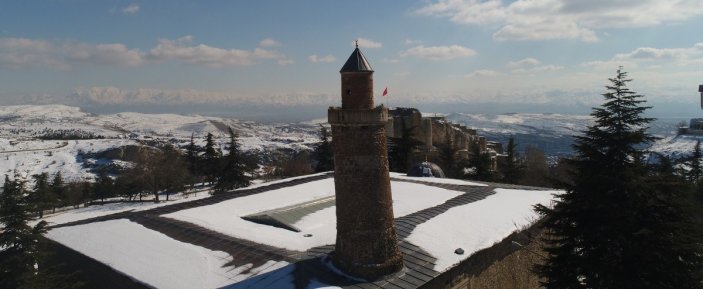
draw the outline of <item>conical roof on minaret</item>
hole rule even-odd
[[[350,56],[341,69],[340,72],[373,72],[373,70],[365,57],[360,50],[357,45],[355,49]]]

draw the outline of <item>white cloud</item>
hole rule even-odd
[[[49,68],[58,69],[69,69],[76,64],[87,64],[121,66],[136,66],[144,63],[144,53],[136,49],[130,49],[122,44],[95,44],[68,42],[61,43],[42,40],[37,40],[21,38],[0,38],[0,67],[18,68],[29,67]]]
[[[527,68],[521,68],[513,69],[511,72],[516,74],[521,73],[545,72],[548,72],[561,70],[565,67],[562,66],[552,65],[547,65],[543,66],[538,66]]]
[[[430,46],[426,47],[422,45],[418,45],[407,50],[400,52],[400,57],[407,57],[412,56],[425,59],[436,60],[446,60],[458,58],[468,57],[476,55],[476,52],[472,49],[457,45],[443,46]]]
[[[259,42],[259,46],[264,47],[277,47],[281,46],[281,43],[272,38],[266,38]]]
[[[286,58],[287,59],[281,59],[277,60],[277,63],[280,65],[284,65],[282,66],[294,64],[295,62],[294,60]]]
[[[475,70],[475,71],[471,73],[466,75],[465,77],[471,78],[476,77],[492,77],[499,76],[501,73],[497,71],[493,70]]]
[[[308,58],[309,62],[314,63],[327,63],[334,62],[336,59],[333,55],[319,56],[315,54],[308,56]]]
[[[479,25],[489,27],[499,27],[493,35],[494,39],[504,41],[513,40],[573,39],[589,42],[598,41],[597,30],[609,28],[623,28],[644,27],[684,21],[703,13],[703,1],[697,0],[623,0],[619,1],[603,0],[580,1],[568,0],[519,0],[505,4],[500,0],[440,0],[430,3],[416,11],[417,14],[449,18],[452,22],[469,25]]]
[[[508,62],[507,66],[511,68],[515,68],[526,67],[534,66],[540,64],[540,61],[534,58],[527,58],[519,60]]]
[[[212,67],[251,65],[260,60],[276,60],[279,64],[286,65],[294,62],[278,51],[259,47],[252,50],[232,49],[226,49],[200,44],[194,45],[192,36],[186,36],[175,40],[161,39],[156,46],[146,52],[118,43],[97,44],[76,42],[62,42],[21,38],[0,38],[0,67],[15,68],[33,67],[59,69],[70,69],[77,65],[130,66],[137,66],[152,62],[171,60],[179,61],[190,64]]]
[[[382,43],[378,42],[368,39],[359,37],[357,40],[351,42],[351,45],[354,46],[356,45],[358,40],[358,46],[362,48],[380,48],[383,46]]]
[[[140,6],[136,4],[133,3],[127,6],[120,10],[125,14],[129,14],[130,15],[135,14],[140,11]]]
[[[611,70],[616,68],[621,65],[628,67],[639,67],[647,64],[651,68],[660,68],[664,67],[698,65],[703,64],[703,42],[699,42],[690,47],[680,48],[664,48],[642,47],[638,48],[626,53],[620,53],[607,60],[599,60],[586,62],[582,65],[593,67],[597,69],[606,69]]]
[[[186,36],[175,40],[161,39],[156,47],[152,48],[148,54],[148,58],[156,60],[178,60],[190,64],[202,65],[210,67],[238,66],[254,64],[256,60],[265,59],[282,59],[286,57],[275,50],[269,50],[262,48],[256,48],[252,51],[248,50],[234,49],[226,49],[209,46],[204,44],[192,45],[192,36]]]
[[[404,42],[404,44],[408,46],[413,45],[418,45],[423,43],[424,42],[420,40],[406,39]]]

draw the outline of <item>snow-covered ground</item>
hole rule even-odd
[[[295,186],[269,191],[259,194],[233,199],[212,205],[194,208],[164,215],[162,216],[188,222],[225,234],[259,243],[295,250],[304,251],[314,247],[335,243],[336,229],[336,221],[335,206],[326,208],[306,216],[294,225],[302,231],[296,232],[251,222],[240,217],[248,215],[320,199],[334,195],[334,182],[333,177],[321,180],[310,182]],[[391,181],[395,217],[400,217],[423,209],[441,204],[450,199],[463,193],[420,184]],[[313,236],[305,237],[306,233]]]
[[[220,251],[214,251],[190,244],[184,243],[125,219],[121,219],[53,229],[47,233],[48,237],[77,251],[108,265],[114,269],[156,288],[217,288],[236,283],[253,276],[275,270],[288,265],[288,263],[271,261],[254,269],[250,264],[238,267],[228,265],[232,258],[230,254]]]
[[[81,180],[86,178],[91,179],[94,175],[87,170],[79,160],[79,153],[92,153],[127,145],[137,145],[137,141],[126,139],[92,139],[87,140],[46,141],[36,140],[17,141],[29,151],[4,152],[0,151],[0,175],[5,175],[14,176],[15,172],[23,179],[29,179],[33,175],[45,172],[52,175],[60,171],[65,179],[74,181]],[[4,150],[9,150],[6,146]],[[45,149],[53,146],[54,148]]]
[[[446,212],[416,227],[407,240],[428,252],[437,259],[434,270],[442,272],[476,252],[489,247],[500,241],[513,232],[518,231],[527,227],[537,220],[538,216],[532,207],[537,204],[549,205],[553,198],[553,194],[561,193],[557,191],[550,191],[495,189],[496,193],[483,200],[452,208]],[[454,254],[456,248],[461,248],[465,251],[463,255]]]

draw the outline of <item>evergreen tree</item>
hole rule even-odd
[[[33,288],[32,284],[37,280],[37,265],[39,261],[39,242],[42,234],[46,233],[46,221],[41,221],[33,227],[29,226],[31,206],[24,192],[24,184],[16,180],[11,180],[5,175],[4,187],[0,196],[0,223],[4,227],[0,232],[0,288]]]
[[[56,201],[52,208],[56,208],[58,206],[63,206],[67,205],[67,197],[63,178],[61,173],[59,170],[54,176],[50,185],[50,189],[53,195],[53,197]]]
[[[41,218],[43,217],[43,211],[49,209],[53,207],[56,201],[55,195],[53,193],[49,185],[48,177],[48,173],[40,173],[32,176],[35,182],[33,190],[29,192],[29,200],[33,209],[37,215]]]
[[[230,141],[228,145],[228,154],[222,158],[222,165],[218,171],[217,182],[215,186],[216,192],[221,192],[247,186],[250,184],[250,177],[247,175],[248,173],[247,165],[244,160],[237,138],[238,137],[231,127],[228,127],[229,137],[230,135]]]
[[[158,180],[158,190],[166,192],[166,200],[168,201],[171,193],[177,192],[185,190],[186,186],[192,178],[192,176],[188,170],[187,165],[183,160],[182,156],[180,151],[170,145],[167,145],[156,155],[155,170]]]
[[[455,160],[455,156],[457,151],[452,145],[452,141],[448,137],[449,141],[438,145],[438,157],[444,173],[447,178],[453,178],[460,175],[457,161]]]
[[[93,199],[100,199],[103,204],[105,199],[114,196],[114,183],[111,177],[107,173],[105,169],[99,171],[96,180],[95,184],[93,187]]]
[[[203,166],[202,171],[206,178],[206,182],[212,183],[215,181],[216,175],[219,168],[219,165],[221,154],[217,148],[215,148],[214,137],[212,133],[208,133],[206,136],[206,142],[203,155],[202,154]]]
[[[200,174],[199,167],[200,158],[199,157],[199,149],[194,140],[194,134],[191,135],[190,143],[186,147],[186,155],[185,155],[188,166],[188,169],[191,175],[197,178]]]
[[[703,174],[703,169],[701,163],[701,158],[703,157],[703,153],[701,150],[701,143],[698,139],[694,148],[694,151],[690,158],[690,162],[689,180],[694,183],[698,182]]]
[[[316,145],[313,153],[317,163],[315,167],[315,172],[321,172],[334,170],[334,166],[332,146],[330,140],[331,136],[329,132],[326,127],[321,127],[320,132],[320,142]]]
[[[701,268],[701,257],[700,240],[686,212],[679,203],[683,193],[675,178],[664,170],[652,170],[643,163],[643,153],[638,148],[653,141],[653,137],[646,132],[647,126],[652,120],[641,115],[650,107],[643,106],[643,97],[628,89],[626,85],[630,80],[625,72],[619,70],[604,94],[605,102],[601,107],[594,108],[592,114],[596,122],[586,130],[582,136],[577,136],[575,146],[576,156],[570,161],[573,169],[573,184],[569,185],[566,193],[557,196],[553,208],[537,206],[538,212],[545,216],[545,228],[547,233],[545,250],[550,254],[544,264],[537,267],[537,271],[544,279],[543,285],[548,289],[581,288],[673,288],[701,288],[701,282],[693,277]]]
[[[508,144],[506,150],[506,157],[504,166],[503,171],[503,182],[511,184],[515,184],[521,178],[525,171],[525,167],[523,163],[519,157],[517,150],[516,152],[517,145],[515,142],[514,137],[511,136],[508,141]]]

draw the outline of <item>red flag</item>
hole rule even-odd
[[[383,92],[382,96],[386,96],[388,94],[387,87],[386,87]]]

